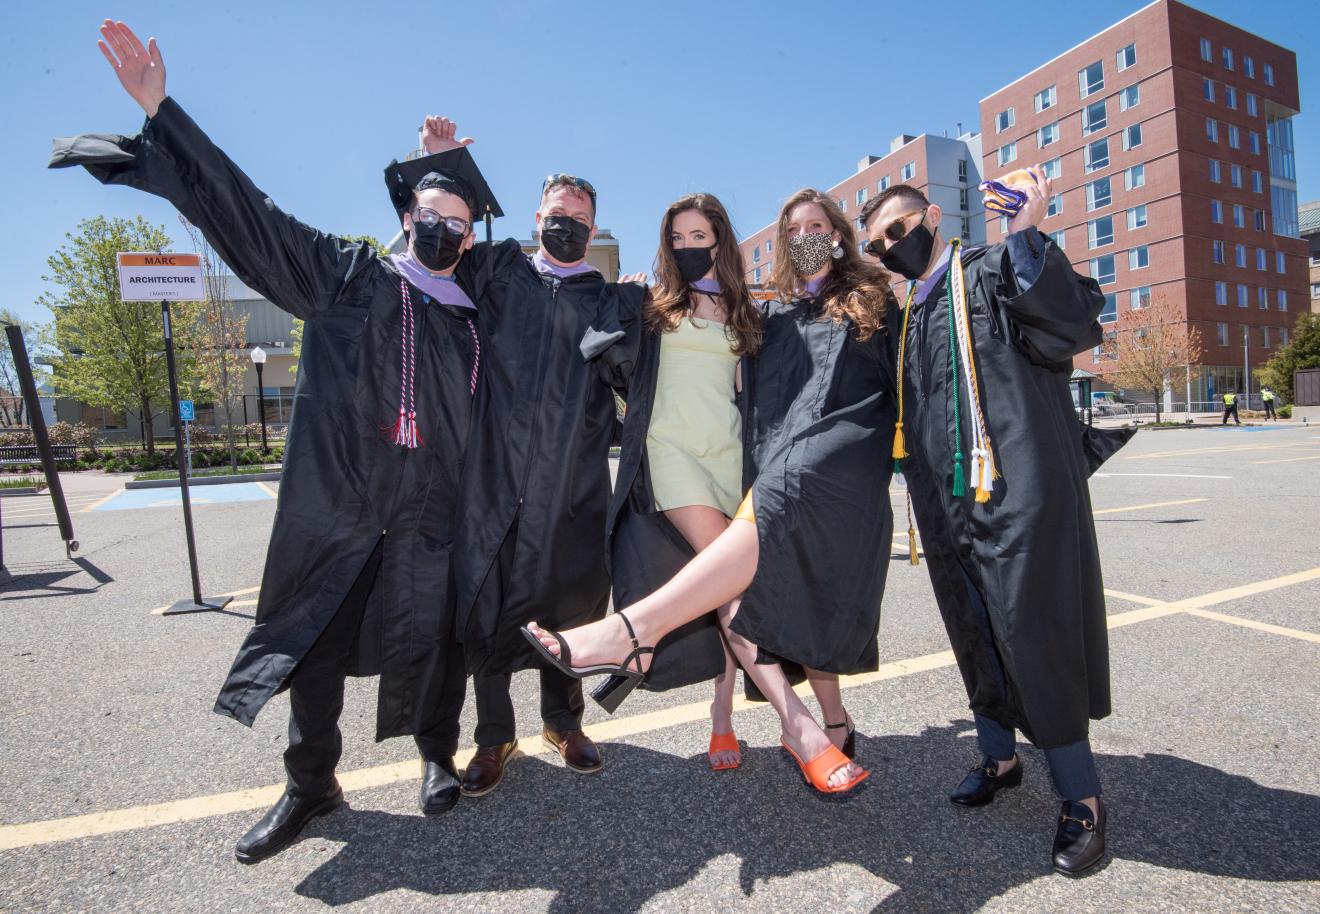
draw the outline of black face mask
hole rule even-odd
[[[427,269],[436,272],[444,271],[455,264],[461,255],[465,235],[452,232],[443,222],[433,226],[413,222],[411,233],[412,250],[416,259]]]
[[[713,253],[714,245],[702,248],[685,248],[673,250],[673,257],[684,282],[691,283],[703,278],[711,269],[714,263]]]
[[[554,259],[562,263],[576,263],[585,257],[587,246],[591,231],[590,227],[567,216],[548,216],[541,220],[541,244]]]
[[[882,265],[891,272],[896,273],[909,280],[915,280],[925,273],[929,265],[935,242],[935,236],[922,221],[901,239],[889,245],[881,260]]]

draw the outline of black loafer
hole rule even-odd
[[[1106,855],[1105,836],[1106,812],[1102,799],[1096,797],[1097,813],[1093,815],[1085,803],[1065,801],[1062,805],[1052,853],[1053,868],[1062,874],[1074,876],[1083,874],[1101,862]]]
[[[460,782],[452,758],[441,761],[423,760],[423,776],[419,799],[419,805],[422,812],[427,815],[439,815],[452,809],[460,798]]]
[[[976,807],[990,803],[998,790],[1011,788],[1020,785],[1022,781],[1022,764],[1020,758],[1015,755],[1016,764],[1002,776],[998,774],[998,767],[989,757],[984,757],[979,765],[971,769],[949,798],[952,803],[966,807]]]
[[[329,792],[317,797],[296,797],[286,791],[265,816],[240,839],[235,848],[235,858],[243,864],[255,864],[276,854],[293,842],[312,819],[332,812],[343,803],[343,793],[336,782]]]

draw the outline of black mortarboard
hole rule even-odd
[[[392,161],[385,170],[385,179],[395,211],[401,213],[411,204],[414,191],[424,180],[429,187],[436,187],[456,194],[466,201],[472,213],[471,221],[475,223],[489,216],[493,218],[503,216],[503,212],[467,148],[459,148],[403,161]]]

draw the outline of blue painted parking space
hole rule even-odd
[[[257,483],[235,483],[222,485],[194,486],[190,489],[191,502],[194,507],[215,504],[270,500],[275,497],[270,490]],[[124,490],[92,510],[97,511],[111,511],[161,507],[181,507],[181,494],[178,488]]]

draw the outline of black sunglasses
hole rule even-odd
[[[863,248],[863,252],[878,258],[882,257],[890,244],[900,241],[909,231],[905,224],[906,220],[918,211],[914,211],[901,216],[894,220],[884,229],[883,236],[867,243]],[[922,207],[919,213],[918,225],[923,218],[929,207]]]
[[[591,198],[593,209],[596,205],[596,191],[593,185],[585,179],[565,173],[555,173],[547,176],[543,183],[542,190],[543,196],[550,187],[557,185],[571,185],[586,193]]]

